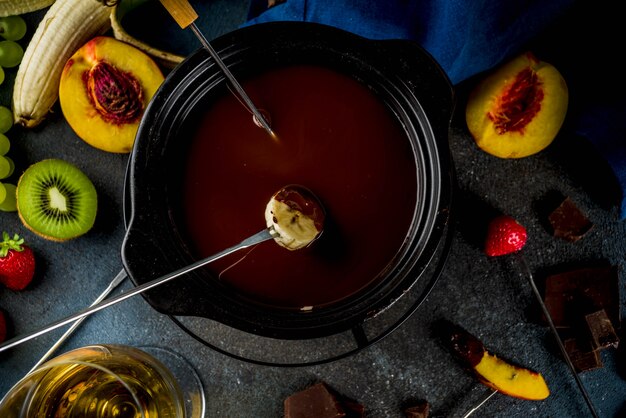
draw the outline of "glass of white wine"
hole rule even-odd
[[[17,383],[0,402],[0,416],[4,418],[198,418],[204,414],[204,396],[200,380],[184,359],[171,351],[155,347],[136,348],[124,345],[105,344],[82,347],[62,354],[40,365]]]

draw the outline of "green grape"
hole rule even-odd
[[[13,115],[12,111],[8,108],[0,105],[0,133],[4,134],[5,133],[12,127],[13,123]]]
[[[4,81],[5,77],[5,73],[2,67],[0,65],[0,86]]]
[[[4,134],[0,134],[0,156],[5,155],[7,154],[10,149],[10,142],[9,138],[5,135]]]
[[[0,183],[0,204],[1,206],[4,202],[6,198],[7,194],[6,186],[1,182]]]
[[[8,174],[3,178],[7,178],[9,177],[13,174],[15,167],[15,165],[13,161],[10,157],[6,156],[2,156],[1,158],[3,158],[7,160],[9,164],[9,169]]]
[[[22,17],[18,15],[10,16],[0,17],[0,36],[7,40],[16,41],[22,39],[25,35],[27,30],[27,26],[25,21]]]
[[[7,212],[13,212],[17,211],[16,198],[16,185],[8,183],[3,184],[5,191],[5,195],[4,200],[0,201],[0,210]]]
[[[16,41],[5,40],[0,42],[0,66],[6,68],[10,68],[18,66],[23,58],[24,52],[23,48]]]
[[[6,178],[11,174],[12,162],[9,161],[9,157],[4,156],[0,156],[0,179],[2,179]]]

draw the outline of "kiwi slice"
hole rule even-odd
[[[17,185],[17,208],[20,219],[26,227],[36,234],[44,238],[55,241],[65,241],[82,235],[91,229],[95,221],[97,209],[97,195],[95,187],[88,177],[78,168],[70,163],[59,159],[47,159],[31,165],[22,174]]]

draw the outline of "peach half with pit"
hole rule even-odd
[[[501,158],[521,158],[535,154],[547,147],[554,139],[560,130],[566,116],[568,105],[568,90],[566,82],[555,66],[539,59],[531,51],[519,55],[497,68],[478,83],[471,92],[468,98],[465,117],[468,129],[479,148],[488,153]]]
[[[146,54],[135,47],[108,36],[99,36],[92,39],[76,51],[64,66],[59,87],[59,101],[65,119],[76,134],[87,143],[101,150],[114,153],[130,153],[140,121],[149,102],[164,80],[163,73],[156,63]]]

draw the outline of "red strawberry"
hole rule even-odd
[[[7,332],[6,319],[3,311],[1,309],[0,311],[0,343],[4,341],[6,337]]]
[[[0,282],[4,284],[7,288],[14,290],[23,290],[33,279],[35,268],[35,259],[32,249],[24,244],[24,239],[15,234],[12,240],[7,233],[3,231],[3,241],[0,242]]]
[[[523,248],[527,240],[527,230],[513,218],[506,215],[502,215],[493,219],[488,226],[487,235],[485,245],[485,253],[489,256],[499,256],[517,252]]]

